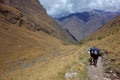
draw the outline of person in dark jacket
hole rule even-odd
[[[97,66],[97,62],[100,55],[100,50],[98,48],[94,47],[90,49],[90,57],[91,55],[90,62],[91,66],[92,64],[96,66]]]

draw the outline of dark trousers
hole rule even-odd
[[[90,54],[91,58],[91,60],[90,58],[91,62],[93,62],[96,67],[99,55],[97,55],[92,53]]]

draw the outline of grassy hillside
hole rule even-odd
[[[75,80],[82,80],[87,78],[86,67],[85,62],[86,64],[86,59],[83,60],[83,58],[86,56],[82,53],[80,53],[80,50],[83,50],[79,48],[74,46],[62,46],[62,48],[59,48],[59,52],[55,53],[55,52],[48,56],[42,56],[35,60],[32,60],[35,62],[31,64],[33,65],[28,65],[31,63],[25,63],[25,64],[30,66],[20,68],[19,66],[16,70],[15,70],[5,74],[2,74],[1,77],[3,80],[22,80],[20,79],[25,80],[35,80],[33,79],[40,80],[65,80],[68,78],[64,76],[69,73],[69,74],[73,72],[76,72],[77,73],[77,77],[75,77],[76,78],[78,78]],[[38,53],[33,53],[36,54]],[[31,57],[30,55],[29,57]],[[27,61],[26,59],[25,61]],[[13,68],[15,68],[14,66]],[[73,78],[74,79],[74,77]]]
[[[45,24],[44,27],[38,27],[32,23],[35,23],[30,21],[29,21],[28,17],[20,10],[19,9],[12,6],[0,3],[0,80],[64,80],[66,79],[65,74],[69,72],[73,71],[77,73],[77,79],[83,80],[87,76],[86,71],[86,65],[85,65],[87,58],[83,59],[86,55],[80,51],[85,49],[82,47],[77,46],[73,45],[67,45],[62,43],[71,43],[62,30],[58,28],[58,26],[55,27],[46,22],[42,21],[37,20],[40,25]],[[57,31],[53,34],[50,34],[49,31],[53,30]],[[33,17],[33,20],[39,19],[38,18],[37,14],[35,15],[37,18]],[[5,0],[8,1],[10,0]]]
[[[32,59],[33,58],[44,54],[50,53],[50,51],[54,48],[56,49],[58,45],[62,45],[62,41],[51,36],[41,31],[37,32],[29,31],[31,30],[26,29],[28,25],[27,22],[26,18],[24,17],[25,16],[21,17],[21,13],[17,10],[14,8],[9,6],[5,6],[2,4],[1,3],[0,10],[1,10],[0,13],[0,45],[1,43],[0,48],[0,56],[1,54],[0,58],[1,66],[0,64],[1,69],[0,71],[4,72],[4,68],[8,67],[11,65],[7,65],[7,61],[9,64],[12,63],[17,62],[13,60],[15,60],[25,58],[30,58],[29,56],[32,56]],[[21,19],[24,19],[25,23],[21,25],[23,26],[19,26]],[[36,54],[33,57],[33,55],[33,52],[37,53]],[[44,50],[47,50],[48,48],[48,51],[44,52]],[[38,50],[40,51],[39,54],[37,52]],[[57,44],[54,44],[55,43]],[[12,65],[13,67],[13,64]]]
[[[67,35],[66,31],[65,31],[60,27],[59,26],[51,17],[47,15],[46,11],[43,7],[39,2],[39,0],[16,0],[18,1],[14,0],[4,0],[4,2],[5,4],[13,7],[20,11],[21,11],[21,13],[25,16],[27,20],[30,24],[30,26],[26,27],[30,30],[35,31],[40,31],[40,30],[48,34],[56,37],[60,39],[65,42],[66,42],[70,43],[68,42],[73,41],[74,43],[74,39],[69,35]]]
[[[63,30],[60,28],[58,26],[46,13],[40,4],[39,4],[35,2],[39,0],[30,0],[25,6],[24,2],[29,0],[23,0],[5,0],[5,2],[2,0],[3,3],[0,3],[0,80],[67,80],[71,79],[76,80],[84,80],[88,79],[87,74],[87,70],[88,56],[86,56],[85,51],[86,46],[94,46],[94,45],[101,49],[103,49],[109,53],[107,57],[106,62],[109,62],[109,65],[106,66],[106,70],[112,70],[118,73],[119,74],[120,63],[119,58],[120,60],[120,45],[119,47],[120,41],[120,34],[119,36],[120,30],[120,18],[119,16],[112,20],[111,21],[96,32],[87,38],[82,42],[85,44],[80,46],[76,45],[72,45],[70,41],[73,39],[66,35],[67,33]],[[20,6],[22,5],[23,3],[23,5],[20,10]],[[70,45],[65,45],[69,43]],[[21,3],[18,5],[16,4]],[[35,11],[33,10],[36,9]],[[37,13],[39,12],[40,14]]]
[[[120,73],[120,69],[119,71],[120,67],[120,34],[119,36],[120,32],[120,16],[119,16],[115,18],[110,21],[106,24],[93,34],[84,40],[82,43],[86,43],[86,45],[92,46],[96,46],[105,51],[107,52],[105,53],[108,53],[106,58],[105,63],[107,63],[106,67],[106,71],[110,72],[109,71],[111,70],[119,75]]]

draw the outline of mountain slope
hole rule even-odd
[[[0,2],[0,80],[60,80],[65,78],[65,76],[64,75],[68,72],[66,71],[71,70],[70,67],[74,70],[79,72],[79,75],[83,75],[83,77],[80,77],[81,79],[82,80],[87,77],[86,73],[86,69],[83,63],[83,59],[80,64],[80,59],[82,59],[84,55],[84,53],[81,57],[80,53],[81,55],[80,51],[81,51],[79,46],[73,45],[69,39],[67,39],[67,37],[69,38],[69,36],[66,37],[66,34],[72,36],[67,29],[65,32],[60,28],[61,31],[59,31],[59,27],[56,28],[55,27],[50,25],[54,25],[43,21],[43,23],[42,22],[36,25],[40,25],[42,24],[46,25],[47,26],[38,27],[33,25],[34,23],[34,21],[31,22],[31,20],[34,20],[34,17],[30,19],[27,19],[30,17],[26,16],[27,15],[29,15],[29,13],[27,14],[22,13],[19,9],[9,5],[3,4],[4,2],[1,4]],[[50,33],[49,29],[50,30],[53,30],[55,29],[55,32],[53,31],[55,33]],[[68,45],[68,43],[70,44],[72,45]],[[34,15],[37,17],[39,16]],[[48,19],[50,18],[45,17]],[[73,68],[76,67],[75,69]],[[23,0],[25,1],[27,0]],[[33,1],[35,0],[31,0]]]
[[[120,19],[120,16],[118,16],[108,22],[107,22],[107,24],[106,24],[97,30],[96,32],[93,33],[92,35],[91,35],[88,38],[90,38],[91,37],[91,39],[97,39],[98,37],[101,37],[101,39],[104,38],[110,35],[109,35],[116,34],[117,32],[119,32],[119,24],[120,24],[120,20],[119,19]],[[91,36],[92,36],[92,37]]]
[[[29,28],[27,27],[33,28],[29,26],[32,24],[28,22],[24,15],[23,17],[21,12],[13,7],[8,6],[4,4],[1,4],[0,2],[0,45],[1,43],[0,48],[0,63],[1,61],[0,65],[1,71],[0,69],[0,74],[4,73],[6,69],[6,72],[9,71],[9,67],[12,66],[16,66],[14,65],[18,66],[17,65],[13,63],[17,62],[15,61],[18,60],[23,57],[30,58],[28,57],[34,54],[31,54],[31,52],[36,52],[38,49],[41,53],[39,54],[35,54],[40,56],[46,53],[41,50],[43,50],[50,47],[51,45],[51,48],[58,47],[54,45],[57,45],[57,43],[63,43],[59,40],[58,40],[55,38],[47,34],[42,31],[36,32],[31,31],[31,29],[29,30],[25,28]],[[10,62],[11,65],[6,64],[6,62]],[[21,24],[21,20],[24,20],[23,24],[22,22]],[[52,44],[57,41],[58,41],[56,44]],[[36,55],[32,56],[34,57]],[[50,41],[47,41],[48,40]],[[47,54],[47,51],[46,52]]]
[[[79,27],[82,26],[83,26],[84,22],[83,21],[78,19],[78,18],[74,16],[70,18],[63,23],[64,24],[65,22],[66,25],[64,25],[64,28],[69,30],[70,32],[78,41],[82,38],[84,37],[79,35],[83,35],[81,33],[84,31],[83,28]],[[75,27],[76,25],[77,27]],[[68,24],[66,24],[66,23],[67,23]],[[80,26],[78,26],[78,25],[79,25]],[[73,26],[74,26],[74,27],[73,28]],[[78,30],[78,28],[79,28],[79,29]]]
[[[26,27],[30,30],[35,31],[43,30],[42,31],[47,33],[48,34],[52,35],[62,40],[63,38],[63,41],[67,41],[68,42],[73,40],[74,41],[71,36],[67,35],[65,31],[61,28],[59,26],[52,18],[48,16],[45,10],[42,5],[41,6],[38,0],[33,0],[35,1],[31,0],[24,0],[26,1],[22,0],[16,0],[18,1],[14,0],[4,0],[4,3],[10,6],[12,6],[16,8],[17,9],[22,12],[22,13],[26,18],[27,20],[30,24],[30,26]]]
[[[119,76],[120,76],[120,69],[119,71],[120,67],[120,45],[119,47],[120,43],[120,34],[119,36],[120,32],[120,16],[118,16],[116,17],[110,21],[98,30],[83,41],[84,43],[85,41],[86,45],[92,46],[96,46],[100,48],[102,50],[106,52],[107,56],[103,58],[104,62],[105,72],[109,74],[110,74],[111,77],[112,75],[112,79],[116,79],[118,77],[114,76],[113,75],[113,74]],[[111,71],[113,72],[110,72]]]
[[[63,17],[57,19],[57,22],[64,28],[68,29],[78,41],[82,40],[83,39],[87,36],[89,35],[98,29],[105,23],[109,20],[113,18],[114,17],[120,13],[112,12],[107,12],[99,10],[94,10],[92,11],[80,13],[77,13],[71,14],[67,16]],[[76,31],[71,30],[73,29],[74,27]]]
[[[57,52],[59,49],[59,47],[64,45],[65,44],[72,44],[72,42],[76,42],[68,32],[59,27],[57,23],[50,17],[47,15],[45,9],[40,5],[38,0],[0,0],[0,45],[0,76],[9,72],[14,71],[18,69],[21,69],[21,67],[29,67],[29,65],[27,66],[24,65],[28,64],[32,64],[32,61],[34,64],[34,61],[44,55],[44,56],[48,56],[52,54],[51,53]]]

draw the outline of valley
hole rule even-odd
[[[87,18],[82,15],[88,16],[88,13],[82,14],[81,14],[85,20],[80,20],[79,15],[79,17],[73,14],[71,17],[63,19],[62,25],[66,26],[60,27],[61,26],[57,23],[61,23],[59,21],[55,22],[53,18],[48,15],[45,9],[39,2],[39,0],[0,0],[0,80],[90,80],[91,76],[89,74],[92,70],[101,70],[100,66],[101,67],[105,68],[101,71],[103,71],[105,75],[101,75],[108,78],[108,79],[115,80],[120,79],[120,45],[119,40],[120,42],[120,16],[116,16],[118,15],[118,13],[114,13],[114,14],[111,13],[107,16],[112,16],[110,17],[102,16],[96,17],[98,16],[87,17]],[[101,65],[98,67],[90,66],[88,61],[90,57],[88,53],[87,55],[86,49],[89,48],[93,47],[94,46],[98,47],[102,52],[103,50],[103,55],[98,65]],[[84,24],[84,22],[87,26],[88,27],[83,29],[83,28]],[[88,19],[89,21],[85,23]],[[66,23],[70,23],[71,24],[67,24],[67,26]],[[88,72],[90,68],[90,72],[88,73]],[[102,24],[101,22],[100,20],[102,20]],[[90,35],[87,37],[85,36]],[[90,27],[93,26],[92,28]],[[81,40],[80,42],[78,41]],[[95,78],[93,77],[96,80]]]

